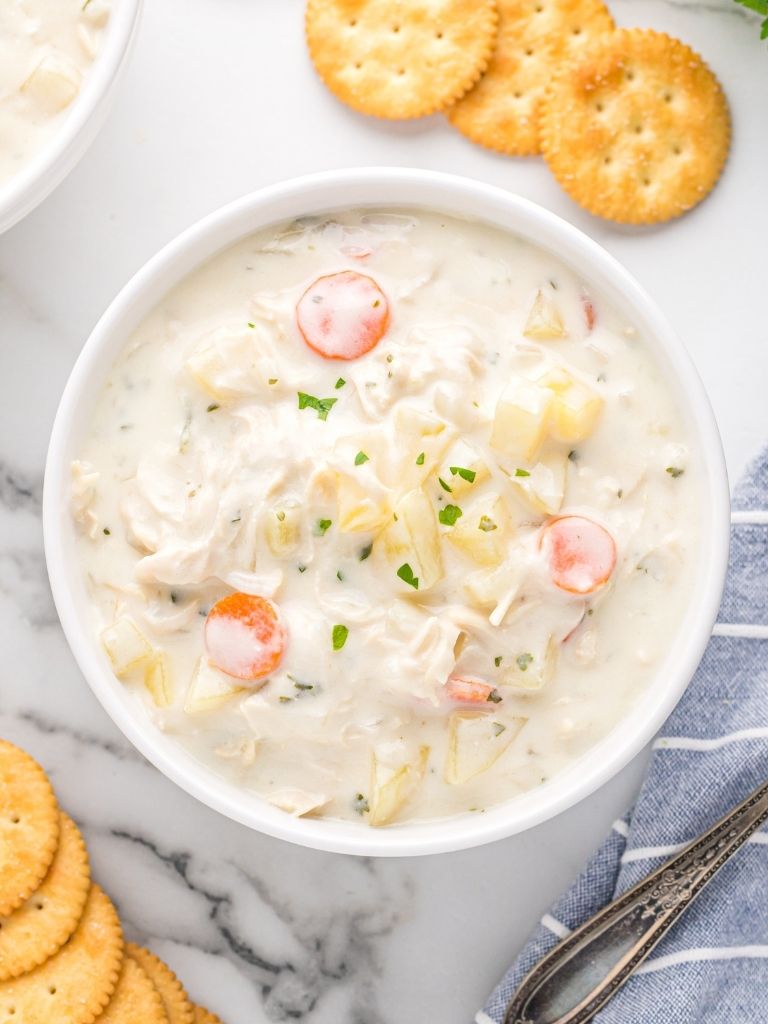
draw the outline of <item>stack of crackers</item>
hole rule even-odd
[[[125,943],[116,909],[103,891],[91,881],[88,856],[83,839],[75,823],[60,809],[46,773],[29,755],[7,741],[0,740],[0,1021],[7,1024],[220,1024],[214,1014],[192,1004],[177,977],[164,963],[144,948]]]
[[[476,143],[513,156],[541,153],[564,190],[590,212],[621,223],[647,224],[671,219],[692,208],[710,192],[721,174],[730,144],[730,119],[726,99],[716,78],[697,53],[678,40],[650,30],[617,29],[604,0],[307,0],[306,32],[310,55],[323,81],[340,99],[360,112],[386,118],[414,118],[442,111],[459,131]]]

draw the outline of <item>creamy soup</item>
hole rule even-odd
[[[73,506],[96,634],[140,710],[210,768],[290,813],[324,815],[377,825],[481,810],[545,782],[618,725],[670,646],[689,600],[696,545],[697,461],[663,372],[632,325],[555,257],[494,228],[427,212],[356,211],[267,229],[222,252],[174,288],[136,331],[98,397],[90,428],[73,471]]]
[[[99,49],[103,30],[108,20],[110,5],[108,0],[1,0],[0,5],[0,187],[36,156],[56,132],[78,94]]]

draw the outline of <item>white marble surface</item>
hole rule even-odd
[[[642,758],[580,807],[534,831],[484,849],[417,861],[361,861],[293,848],[228,823],[180,792],[138,757],[104,715],[82,680],[60,633],[46,584],[39,512],[44,454],[58,396],[81,344],[108,301],[145,259],[192,220],[248,190],[301,172],[359,164],[414,165],[466,173],[518,191],[563,215],[593,235],[626,264],[657,298],[687,343],[710,391],[734,476],[767,437],[768,331],[765,294],[768,50],[748,16],[728,0],[615,0],[618,21],[674,31],[703,52],[720,76],[733,106],[735,143],[724,179],[707,203],[679,222],[652,231],[625,231],[593,220],[562,195],[539,160],[510,160],[474,148],[438,118],[400,126],[365,120],[337,104],[315,79],[302,47],[302,0],[149,0],[133,59],[108,126],[74,174],[40,209],[0,240],[0,638],[0,733],[28,747],[52,773],[63,804],[86,828],[97,876],[117,901],[131,933],[147,941],[183,975],[194,997],[211,1005],[230,1024],[299,1019],[314,1024],[466,1024],[549,901],[574,876],[611,821],[631,800],[641,775]]]

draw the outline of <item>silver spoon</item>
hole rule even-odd
[[[764,783],[709,830],[634,887],[604,908],[555,946],[525,977],[507,1008],[504,1024],[586,1024],[616,993],[721,867],[768,818],[768,783]]]

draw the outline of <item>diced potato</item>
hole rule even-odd
[[[200,387],[213,397],[221,400],[234,399],[251,396],[270,389],[269,381],[279,377],[271,349],[271,341],[258,326],[251,328],[244,324],[235,326],[224,325],[206,334],[187,360],[185,366]]]
[[[295,551],[301,541],[301,509],[297,503],[287,502],[267,511],[265,522],[265,536],[271,552],[277,557],[286,557]]]
[[[382,536],[383,548],[388,555],[409,564],[419,581],[419,591],[428,589],[444,576],[437,517],[432,503],[422,488],[417,488],[405,495],[396,506],[395,515]]]
[[[545,515],[552,515],[561,509],[564,497],[567,473],[567,453],[562,449],[554,449],[542,454],[538,462],[531,468],[529,476],[511,476],[512,482],[522,497],[535,513]]]
[[[497,402],[490,441],[492,447],[514,458],[529,461],[535,457],[547,434],[550,412],[554,399],[554,393],[547,387],[520,377],[513,377]]]
[[[295,817],[301,817],[319,809],[329,802],[329,797],[324,794],[309,792],[299,789],[285,787],[271,794],[268,798],[269,803]]]
[[[200,657],[185,699],[184,710],[187,714],[197,714],[217,710],[239,694],[244,692],[245,688],[237,684],[235,680],[225,675],[209,664],[206,658]]]
[[[116,620],[114,624],[103,631],[101,635],[101,641],[110,659],[115,674],[120,678],[124,677],[141,664],[153,654],[153,649],[150,643],[138,628],[131,618],[125,616]]]
[[[445,781],[451,785],[461,785],[491,767],[508,748],[528,719],[516,718],[502,722],[494,718],[493,712],[460,710],[453,713],[449,721],[449,743],[444,772]]]
[[[481,609],[487,610],[497,608],[502,602],[508,606],[516,597],[525,574],[522,566],[507,562],[492,569],[483,569],[469,574],[464,581],[463,588],[471,604]]]
[[[157,708],[168,708],[173,702],[173,695],[171,683],[170,667],[166,653],[157,652],[146,662],[144,670],[144,684]]]
[[[555,440],[565,443],[575,443],[583,440],[591,434],[595,427],[603,406],[603,399],[586,384],[561,368],[557,368],[547,372],[539,381],[552,391],[554,395],[550,413],[550,434]]]
[[[359,482],[347,474],[337,473],[338,528],[345,532],[378,532],[391,520],[392,512],[388,504],[379,496],[371,496]]]
[[[51,114],[58,113],[69,105],[79,92],[81,75],[76,65],[63,55],[47,54],[42,59],[21,86],[21,91]]]
[[[399,455],[396,467],[396,477],[389,482],[401,493],[419,486],[435,468],[455,436],[455,430],[448,427],[444,420],[422,412],[406,404],[400,404],[395,411],[396,436],[393,443]]]
[[[457,521],[456,525],[446,532],[445,537],[454,545],[480,565],[489,566],[498,566],[504,559],[508,550],[508,544],[512,531],[512,522],[505,501],[497,494],[493,493],[464,510],[462,517]]]
[[[423,777],[427,764],[430,748],[422,745],[415,763],[406,763],[394,768],[378,759],[375,752],[372,756],[370,810],[367,822],[374,827],[389,824],[414,791]]]
[[[489,478],[490,474],[488,468],[477,449],[465,441],[460,440],[451,447],[442,461],[438,474],[451,488],[451,492],[454,498],[458,498]],[[452,472],[452,466],[454,470],[460,469],[470,471],[463,475],[458,472]],[[473,474],[474,478],[470,480],[466,479]]]
[[[558,308],[551,296],[545,295],[542,290],[538,290],[533,303],[523,331],[524,335],[530,338],[538,340],[550,340],[562,338],[567,334]]]
[[[512,657],[505,659],[505,667],[499,680],[503,684],[530,691],[540,691],[551,679],[554,673],[559,652],[559,645],[553,637],[547,636],[538,641],[533,640],[527,645],[527,649]]]

